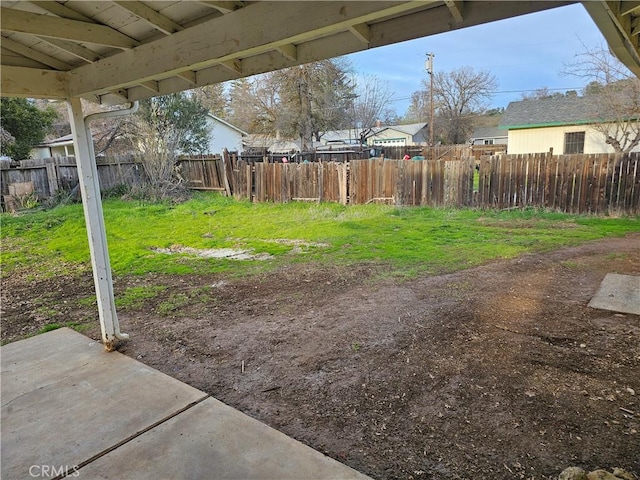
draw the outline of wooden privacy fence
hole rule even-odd
[[[348,198],[347,187],[348,164],[339,162],[287,163],[258,163],[252,164],[240,161],[234,173],[234,183],[237,187],[235,194],[236,198],[247,198],[261,202],[270,201],[277,202],[300,201],[322,201],[347,203]]]
[[[535,206],[571,213],[606,213],[615,211],[636,214],[640,213],[640,152],[621,154],[564,155],[554,156],[544,154],[534,155],[514,155],[499,157],[481,157],[479,168],[478,194],[474,204],[485,207],[504,208]]]
[[[9,161],[1,161],[0,166],[0,191],[3,196],[9,194],[9,185],[32,182],[35,194],[40,198],[45,198],[56,195],[59,190],[69,191],[76,187],[79,182],[75,157],[56,157],[54,158],[21,160],[16,166],[11,166]],[[123,157],[97,158],[97,168],[100,186],[104,191],[124,184],[132,185],[140,182],[144,176],[143,168],[140,163],[135,162],[131,156]]]
[[[352,161],[348,163],[308,163],[296,164],[239,162],[233,172],[234,194],[237,198],[247,198],[257,201],[284,202],[294,200],[334,201],[346,204],[364,204],[374,202],[400,205],[449,206],[453,207],[510,208],[538,207],[571,213],[640,213],[640,153],[621,154],[573,155],[552,156],[548,154],[490,156],[452,160],[430,160],[410,161],[374,159]]]
[[[510,208],[539,207],[570,213],[617,213],[640,214],[640,153],[553,156],[549,154],[484,156],[478,160],[470,156],[454,159],[404,161],[378,158],[345,162],[273,163],[261,162],[247,162],[225,152],[222,156],[181,158],[178,162],[181,174],[191,188],[217,191],[258,202],[323,201],[350,204],[384,203],[398,205],[469,207],[505,209]],[[79,182],[74,157],[62,157],[52,159],[26,160],[11,168],[8,161],[0,162],[2,196],[9,195],[9,186],[32,182],[35,194],[40,198],[54,195],[60,190],[72,190]],[[103,189],[143,182],[145,177],[142,164],[128,158],[97,159],[99,183]]]

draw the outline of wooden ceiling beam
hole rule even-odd
[[[142,87],[154,93],[154,94],[158,94],[160,91],[159,86],[159,82],[155,81],[148,81],[140,84]]]
[[[297,49],[296,45],[290,44],[284,44],[279,46],[275,49],[278,51],[287,58],[293,61],[296,61],[298,56]]]
[[[2,46],[14,52],[41,63],[54,68],[54,69],[66,71],[72,69],[71,65],[61,61],[46,54],[24,45],[15,41],[10,38],[2,37]]]
[[[197,3],[201,4],[208,7],[215,9],[221,13],[226,14],[238,9],[242,7],[244,4],[243,2],[229,1],[198,1]]]
[[[59,39],[91,43],[123,49],[129,49],[139,45],[139,42],[109,27],[102,25],[46,15],[42,15],[10,8],[0,7],[0,28],[5,31],[29,34]]]
[[[449,10],[456,23],[462,23],[464,20],[463,15],[463,11],[464,5],[463,1],[455,0],[445,0],[445,3]]]
[[[2,71],[0,91],[3,96],[8,95],[16,97],[31,98],[39,98],[64,99],[69,97],[68,90],[68,79],[70,74],[66,72],[11,66],[3,66]]]
[[[175,75],[186,81],[192,86],[195,87],[197,84],[197,77],[196,72],[189,70],[181,72],[180,72]]]
[[[145,21],[155,28],[167,35],[180,31],[184,29],[182,26],[139,1],[128,1],[114,1],[117,5]]]
[[[220,62],[220,66],[221,65],[230,71],[239,75],[242,75],[243,72],[242,67],[242,61],[239,59],[234,59],[232,60]]]
[[[92,63],[104,57],[100,54],[79,44],[69,41],[43,37],[37,37],[41,40],[67,52],[68,53],[89,63]]]
[[[94,20],[85,16],[66,6],[55,1],[41,1],[31,0],[29,3],[33,4],[43,9],[60,17],[68,19],[75,20],[87,23],[98,23]]]
[[[635,36],[640,34],[640,17],[635,17],[631,22],[631,36]]]
[[[626,15],[635,14],[640,15],[640,2],[636,1],[620,1],[620,11],[621,15]]]
[[[370,27],[365,23],[361,24],[353,25],[349,27],[349,31],[357,37],[363,43],[368,45],[370,40]]]
[[[284,10],[281,2],[258,2],[211,21],[197,25],[151,43],[143,44],[129,52],[120,53],[90,65],[75,68],[71,88],[75,96],[80,96],[112,87],[128,87],[147,80],[170,77],[186,70],[197,70],[226,61],[255,55],[275,50],[281,45],[301,43],[308,40],[345,31],[352,25],[366,23],[382,17],[398,14],[424,6],[428,2],[420,1],[399,2],[395,1],[351,2],[347,10],[342,3],[318,1],[314,2],[291,2]],[[269,18],[269,29],[255,28]],[[213,31],[216,39],[225,39],[211,41]],[[310,16],[308,11],[313,11],[314,15]]]

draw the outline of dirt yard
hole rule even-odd
[[[231,280],[213,276],[120,278],[116,283],[116,293],[137,285],[169,285],[162,310],[157,299],[120,313],[121,328],[132,336],[120,351],[189,384],[376,479],[552,479],[570,465],[589,469],[622,467],[640,476],[640,316],[590,309],[587,304],[607,272],[640,275],[640,233],[623,239],[608,239],[550,253],[499,262],[453,274],[405,281],[378,280],[382,266],[372,265],[349,269],[300,266],[257,279]],[[62,308],[55,321],[84,321],[94,315],[92,306],[78,308],[77,300],[92,293],[92,276],[86,271],[81,277],[36,281],[14,276],[2,282],[2,341],[16,340],[52,320],[42,313],[42,298],[55,298]],[[99,339],[99,328],[93,327],[84,333]]]

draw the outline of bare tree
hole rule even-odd
[[[364,133],[376,125],[377,121],[389,115],[387,111],[391,100],[394,94],[388,83],[373,75],[367,75],[362,77],[362,81],[358,83],[356,88],[357,96],[354,102],[354,123],[357,129]]]
[[[497,87],[497,81],[494,75],[486,71],[475,71],[470,67],[462,67],[449,72],[435,72],[433,80],[433,96],[435,115],[435,124],[436,138],[446,143],[465,143],[473,128],[473,117],[484,110],[488,101]],[[431,101],[430,97],[430,81],[422,80],[423,89],[413,93],[411,99],[411,103],[405,116],[405,120],[414,121],[426,121],[430,116]]]
[[[640,144],[640,80],[636,77],[604,47],[603,45],[593,48],[588,48],[584,45],[584,50],[576,55],[574,61],[565,65],[562,72],[566,75],[574,76],[591,82],[584,88],[583,95],[588,99],[591,106],[588,120],[593,121],[592,127],[604,137],[606,143],[610,145],[617,152],[626,152],[630,151]]]
[[[438,72],[434,73],[433,90],[434,105],[439,117],[444,121],[444,140],[449,143],[457,144],[466,142],[473,127],[470,115],[480,112],[486,108],[486,103],[491,97],[497,86],[497,81],[494,75],[487,71],[482,70],[476,72],[473,68],[465,66],[448,72]],[[426,90],[429,91],[429,82],[422,80]]]
[[[348,119],[344,112],[349,112],[354,97],[353,92],[353,85],[346,76],[350,65],[343,59],[331,59],[298,66],[273,73],[279,87],[280,114],[278,123],[285,134],[296,138],[300,138],[303,150],[310,147],[314,138],[318,141],[326,131],[344,127]]]
[[[239,79],[232,82],[229,92],[229,112],[227,118],[231,123],[246,131],[257,134],[272,135],[278,128],[278,90],[272,74],[265,74],[252,77]]]
[[[411,96],[411,102],[404,116],[404,121],[411,123],[426,122],[430,116],[430,99],[428,90],[421,90],[414,92]]]
[[[201,104],[209,110],[209,112],[219,118],[225,119],[227,114],[228,104],[228,98],[226,94],[224,84],[219,83],[201,87],[191,90],[191,94],[193,98],[198,100]]]

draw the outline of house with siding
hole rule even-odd
[[[496,127],[485,127],[477,127],[472,134],[470,141],[471,145],[508,145],[508,134],[507,130]]]
[[[48,158],[59,157],[74,156],[75,154],[72,133],[58,138],[43,142],[35,146],[31,151],[31,158]]]
[[[397,146],[420,145],[426,145],[428,141],[429,135],[427,123],[417,123],[413,124],[388,126],[378,126],[363,130],[361,129],[348,129],[324,132],[320,141],[324,145],[339,143],[350,145],[355,144],[359,144],[360,137],[364,135],[367,146]]]
[[[235,151],[240,152],[244,150],[243,141],[248,135],[248,133],[218,117],[212,114],[207,114],[207,123],[210,128],[209,144],[207,153],[221,154],[225,148],[229,151]]]
[[[399,147],[413,145],[427,145],[429,137],[428,123],[413,123],[415,124],[400,125],[381,127],[375,129],[374,133],[367,138],[368,145],[373,146],[397,146]]]
[[[598,106],[593,97],[561,96],[538,99],[529,99],[510,103],[504,113],[499,128],[508,131],[508,154],[549,152],[552,148],[555,154],[598,153],[614,153],[613,147],[605,142],[605,136],[595,128]],[[632,151],[640,151],[640,146],[636,146]]]
[[[207,124],[210,130],[209,136],[208,149],[205,153],[221,154],[225,148],[229,151],[237,151],[239,152],[243,150],[243,141],[249,134],[222,119],[211,114],[207,114]],[[75,156],[73,138],[72,133],[49,141],[40,143],[31,150],[31,158],[46,158],[70,156]]]

